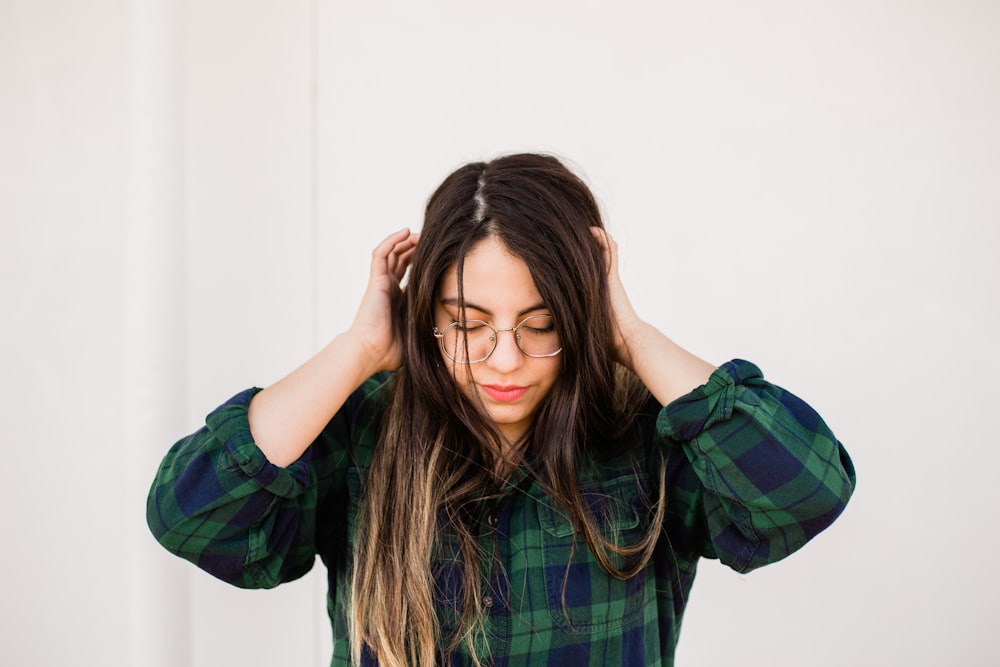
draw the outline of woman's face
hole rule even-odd
[[[471,364],[457,364],[441,351],[459,388],[473,403],[482,405],[490,419],[510,442],[517,443],[527,432],[541,403],[553,386],[560,368],[560,355],[541,358],[525,356],[517,345],[512,331],[500,331],[493,353],[485,361]],[[465,257],[463,280],[466,320],[483,320],[496,329],[511,329],[531,315],[545,315],[550,313],[537,290],[527,265],[519,258],[513,255],[495,238],[490,237],[477,244]],[[435,319],[437,330],[442,331],[461,318],[458,301],[457,268],[453,265],[444,275],[438,290]]]

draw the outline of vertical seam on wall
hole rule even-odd
[[[311,349],[316,350],[319,344],[318,336],[319,284],[318,268],[319,264],[319,196],[318,183],[319,151],[318,146],[319,132],[318,85],[318,0],[309,0],[308,12],[310,85],[310,131],[309,135],[310,147],[310,271],[310,339]]]
[[[319,343],[319,163],[319,150],[318,49],[318,0],[308,0],[308,25],[310,82],[309,99],[310,128],[309,135],[309,179],[310,214],[309,285],[310,292],[309,301],[310,350],[317,350]],[[323,627],[325,614],[313,613],[313,664],[318,665],[326,664],[320,653],[321,643],[319,639],[328,630]]]

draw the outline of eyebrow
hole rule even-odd
[[[476,310],[485,314],[493,318],[494,313],[483,307],[469,301],[465,301],[465,308]],[[522,310],[518,313],[518,317],[526,315],[534,311],[548,309],[544,303],[539,303]],[[440,303],[444,306],[450,306],[456,308],[460,305],[458,299],[453,297],[440,299]]]

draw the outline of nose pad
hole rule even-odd
[[[509,330],[503,330],[495,334],[498,336],[495,348],[493,352],[487,360],[495,368],[499,370],[508,370],[516,368],[523,362],[523,355],[515,339],[516,332]]]

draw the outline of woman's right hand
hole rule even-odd
[[[402,290],[400,284],[410,264],[419,239],[419,234],[403,229],[387,237],[373,250],[368,284],[360,305],[349,332],[365,350],[372,373],[385,370],[395,370],[403,364],[402,343],[397,337],[393,319]]]
[[[394,370],[402,366],[402,344],[396,337],[393,316],[395,306],[402,293],[400,283],[412,259],[420,235],[405,229],[386,238],[373,251],[369,282],[353,323],[348,330],[337,336],[313,357],[276,383],[256,394],[249,405],[248,418],[255,442],[273,464],[284,467],[297,460],[349,397],[369,377],[380,370]]]

